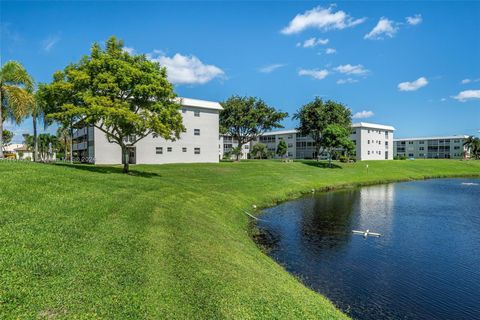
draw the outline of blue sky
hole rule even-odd
[[[333,3],[304,1],[290,2],[72,2],[11,2],[1,1],[1,63],[12,59],[21,61],[37,82],[49,82],[53,73],[88,53],[93,42],[103,42],[112,34],[124,40],[127,47],[137,53],[144,53],[168,67],[170,78],[180,96],[221,101],[233,94],[259,96],[268,103],[293,115],[300,106],[319,96],[345,103],[358,116],[353,120],[387,124],[396,127],[396,137],[461,134],[477,134],[480,129],[480,2],[341,2]],[[27,120],[19,127],[7,124],[17,134],[16,139],[20,143],[21,133],[31,131],[31,121]],[[290,118],[284,122],[285,127],[292,128],[297,124]]]

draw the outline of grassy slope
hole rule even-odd
[[[365,169],[366,162],[345,165],[336,169],[324,169],[308,163],[281,163],[272,161],[187,165],[136,166],[137,176],[123,176],[118,168],[77,167],[14,163],[0,163],[1,188],[0,193],[0,318],[68,317],[85,318],[275,318],[344,318],[326,299],[306,288],[259,250],[248,235],[248,220],[242,210],[251,208],[252,204],[267,206],[296,196],[313,188],[318,189],[353,184],[363,184],[404,179],[456,175],[480,175],[480,161],[390,161],[370,162],[368,175]]]

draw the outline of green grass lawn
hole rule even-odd
[[[0,162],[0,319],[64,318],[147,319],[210,319],[226,318],[249,319],[257,318],[276,319],[323,319],[345,318],[327,299],[305,287],[300,282],[258,249],[249,234],[249,219],[242,210],[251,210],[253,204],[263,208],[312,190],[401,180],[451,176],[480,175],[480,161],[418,160],[414,161],[385,161],[338,164],[338,168],[328,169],[311,162],[282,163],[273,161],[209,164],[188,164],[153,166],[133,166],[133,175],[121,175],[121,168]]]

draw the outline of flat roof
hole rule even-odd
[[[293,134],[298,132],[297,130],[293,129],[284,129],[286,130],[282,130],[266,132],[263,134],[261,135],[274,135],[289,134]]]
[[[177,97],[175,100],[184,106],[188,106],[201,108],[217,110],[223,110],[222,106],[217,102],[204,100],[196,99],[181,97]]]
[[[450,136],[438,136],[426,137],[406,138],[397,138],[393,140],[396,141],[409,141],[428,140],[436,140],[455,139],[465,139],[469,137],[466,135],[452,135]]]
[[[353,123],[351,127],[354,128],[369,128],[385,130],[393,131],[396,129],[392,126],[390,126],[378,124],[364,122],[361,122],[357,123]]]

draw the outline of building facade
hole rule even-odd
[[[216,102],[185,98],[178,98],[182,106],[181,113],[186,131],[181,134],[179,139],[175,141],[169,141],[151,134],[137,142],[134,147],[130,147],[129,158],[129,163],[136,164],[194,163],[201,162],[219,162],[218,150],[219,124],[219,113],[222,109],[221,105]],[[98,164],[122,164],[121,147],[117,144],[108,142],[104,132],[94,127],[85,127],[74,131],[73,136],[74,141],[73,148],[74,154],[77,161]]]
[[[395,156],[411,158],[428,159],[461,159],[469,157],[469,152],[464,143],[468,136],[464,135],[456,135],[454,136],[426,137],[415,138],[395,139],[394,142],[394,148]]]
[[[355,143],[355,152],[354,157],[358,160],[389,160],[393,159],[393,137],[394,127],[384,125],[361,122],[353,124],[350,139]],[[269,151],[275,154],[277,146],[282,139],[287,143],[287,154],[289,158],[304,159],[327,159],[327,154],[317,155],[314,140],[309,136],[302,135],[296,130],[283,130],[265,133],[256,140],[251,143],[251,147],[257,143],[262,143],[266,145]]]

